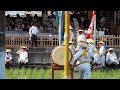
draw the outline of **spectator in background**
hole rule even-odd
[[[11,67],[12,63],[12,56],[10,52],[11,52],[11,49],[6,49],[5,61],[5,65],[7,68]]]
[[[32,48],[33,46],[37,47],[37,35],[39,32],[38,27],[37,29],[36,23],[32,23],[32,25],[29,30],[29,32],[31,39],[31,44]]]
[[[99,49],[100,58],[101,62],[101,65],[104,69],[105,67],[105,54],[106,50],[104,44],[106,44],[102,41],[99,41],[98,43],[100,48]]]
[[[100,27],[103,28],[106,22],[106,19],[103,15],[100,21]]]
[[[18,62],[19,68],[23,65],[26,67],[26,66],[28,62],[28,54],[27,49],[29,49],[25,46],[21,46],[20,49],[15,53],[19,54]]]
[[[108,52],[106,56],[106,62],[108,65],[115,64],[113,65],[118,65],[119,64],[119,60],[117,58],[116,53],[115,53],[113,48],[110,48],[107,50]]]

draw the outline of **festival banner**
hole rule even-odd
[[[88,34],[86,35],[86,39],[87,39],[91,38],[92,32],[93,34],[94,25],[94,21],[95,17],[94,17],[96,13],[96,11],[92,11],[92,17],[90,25],[88,29]]]

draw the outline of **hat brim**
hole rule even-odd
[[[114,49],[111,49],[111,48],[106,51],[114,51]]]
[[[22,46],[19,48],[24,49],[29,49],[25,46]]]
[[[104,45],[106,43],[102,42],[98,42],[98,44],[103,44]]]
[[[11,49],[6,49],[6,52],[11,52]]]
[[[90,43],[94,43],[96,42],[92,39],[86,39],[86,42]]]
[[[78,30],[75,32],[83,32],[83,30]]]
[[[82,47],[90,47],[88,44],[84,43],[80,43],[78,44]]]

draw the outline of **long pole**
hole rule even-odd
[[[94,14],[94,35],[95,45],[96,43],[96,12],[94,11],[93,10]]]
[[[69,59],[68,61],[69,57],[69,51],[68,53],[69,47],[68,48],[69,44],[69,28],[70,20],[70,16],[69,11],[65,11],[65,35],[66,33],[65,38],[65,52],[64,65],[64,78],[67,79],[69,78]]]
[[[61,46],[61,35],[62,23],[62,11],[59,11],[59,46]]]
[[[5,11],[0,11],[0,79],[5,79]]]
[[[0,48],[0,79],[5,79],[5,53],[4,48]]]

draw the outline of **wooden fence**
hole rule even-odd
[[[29,35],[15,35],[9,34],[11,35],[6,35],[5,38],[5,46],[8,47],[18,47],[22,45],[24,45],[28,47],[31,47],[31,43]],[[49,35],[38,35],[38,38],[37,43],[39,48],[47,48],[45,47],[50,48],[48,47],[53,48],[59,45],[59,40],[58,35],[51,35],[53,36]],[[98,46],[97,42],[101,40],[103,40],[105,42],[105,46],[110,46],[114,48],[119,48],[120,46],[120,35],[114,36],[116,35],[106,35],[102,36],[96,36],[96,46]],[[75,46],[76,44],[76,38],[74,38]]]
[[[5,38],[5,46],[8,47],[18,47],[22,45],[24,45],[28,47],[31,47],[31,41],[29,35],[6,35]],[[41,48],[52,47],[58,46],[59,44],[58,35],[51,35],[53,36],[49,35],[38,35],[37,46]]]
[[[31,43],[30,40],[29,35],[18,35],[6,34],[5,39],[5,44],[6,48],[11,48],[13,52],[12,53],[12,54],[14,58],[13,63],[16,63],[17,62],[18,54],[17,56],[15,52],[18,50],[17,47],[21,47],[19,46],[24,45],[28,47],[29,49],[29,63],[31,63],[35,64],[39,62],[40,63],[52,63],[52,60],[51,62],[49,55],[50,57],[51,50],[55,47],[59,45],[59,39],[58,35],[51,35],[53,36],[47,35],[38,35],[38,39],[37,44],[38,42],[38,46],[37,48],[31,47]],[[96,36],[96,43],[101,40],[103,40],[105,42],[105,46],[109,46],[114,47],[118,57],[120,57],[119,53],[120,53],[119,47],[120,49],[120,35],[116,36],[112,35],[106,35],[104,36]],[[75,45],[76,47],[76,38],[74,38]],[[95,45],[98,47],[98,44]]]

